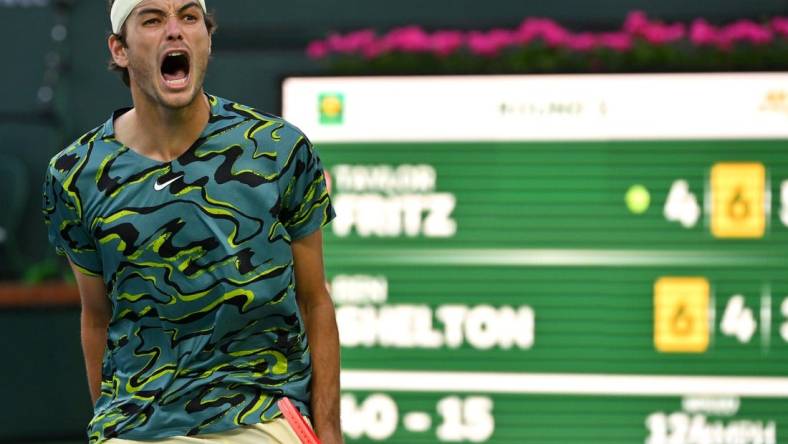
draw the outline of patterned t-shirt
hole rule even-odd
[[[86,274],[103,277],[112,309],[102,371],[101,393],[87,431],[92,444],[114,437],[149,440],[171,436],[213,433],[268,420],[281,415],[275,404],[278,396],[287,396],[308,416],[311,363],[304,325],[296,302],[291,241],[313,233],[334,217],[320,160],[309,141],[297,128],[277,117],[210,95],[211,119],[198,140],[176,160],[162,163],[141,155],[114,139],[113,121],[122,111],[116,112],[106,123],[83,136],[52,159],[45,180],[43,208],[52,244]]]

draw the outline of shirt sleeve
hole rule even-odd
[[[279,180],[282,197],[282,206],[279,217],[292,239],[297,239],[307,236],[328,223],[336,216],[330,200],[324,170],[318,155],[311,143],[305,136],[300,135],[289,154],[284,166]]]
[[[47,171],[44,184],[42,210],[47,228],[49,241],[54,246],[57,253],[68,257],[84,274],[92,276],[102,276],[102,263],[93,238],[85,227],[80,215],[81,211],[73,197],[63,187],[50,168]]]

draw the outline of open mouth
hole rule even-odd
[[[167,54],[161,64],[161,73],[164,80],[168,86],[175,87],[184,86],[188,80],[190,68],[188,56],[186,52],[180,51],[174,51]]]

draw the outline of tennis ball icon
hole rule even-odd
[[[630,187],[627,191],[625,196],[625,200],[628,210],[634,214],[643,214],[648,210],[650,203],[650,193],[645,186],[637,184]]]
[[[330,117],[335,117],[339,116],[342,112],[342,102],[340,98],[336,96],[330,95],[322,98],[321,104],[321,111],[325,116]]]

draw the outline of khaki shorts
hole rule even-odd
[[[115,438],[105,441],[106,444],[300,444],[300,440],[284,418],[278,418],[268,422],[247,426],[243,426],[229,431],[188,437],[183,436],[147,441],[138,441]]]

